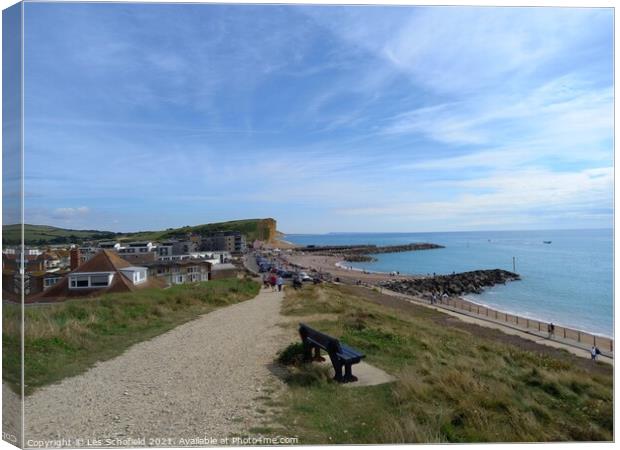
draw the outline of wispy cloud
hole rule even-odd
[[[74,207],[56,208],[53,212],[52,216],[54,219],[65,220],[73,219],[77,217],[82,217],[86,215],[90,212],[90,208],[83,206],[79,207]]]
[[[450,200],[442,201],[403,202],[395,203],[388,200],[377,204],[359,208],[346,208],[339,210],[339,214],[363,216],[391,216],[417,223],[429,217],[435,220],[457,223],[469,227],[477,225],[509,222],[518,217],[521,225],[526,217],[530,226],[547,219],[570,216],[575,221],[582,221],[592,216],[592,210],[604,209],[606,215],[612,210],[613,167],[604,168],[584,170],[579,172],[557,173],[540,169],[499,173],[491,177],[440,183],[429,182],[426,188],[438,189],[440,184],[450,184],[459,194]]]
[[[29,3],[26,27],[26,173],[29,195],[26,214],[59,223],[105,224],[112,229],[147,229],[252,215],[276,216],[287,231],[458,229],[465,227],[559,226],[569,219],[576,226],[609,226],[613,155],[612,10],[565,8],[363,7]]]

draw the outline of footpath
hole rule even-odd
[[[213,445],[213,441],[205,443],[205,439],[224,439],[234,434],[245,435],[253,426],[260,426],[265,413],[264,405],[256,398],[279,390],[282,383],[270,370],[275,354],[291,339],[279,324],[281,320],[280,309],[283,293],[263,290],[253,299],[214,311],[155,338],[135,345],[119,357],[99,363],[85,373],[37,390],[25,399],[26,420],[24,442],[27,447],[34,447],[46,440],[59,440],[62,447],[97,446],[97,439],[111,439],[98,446],[186,446],[193,442],[200,446]]]

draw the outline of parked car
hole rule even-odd
[[[300,272],[299,275],[300,280],[303,282],[309,282],[313,281],[313,278],[308,275],[308,274],[304,272]]]

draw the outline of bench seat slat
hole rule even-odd
[[[354,348],[349,346],[342,343],[340,343],[340,347],[343,353],[349,353],[357,355],[363,357],[364,355],[362,352]]]
[[[338,354],[343,356],[347,358],[349,358],[362,357],[363,355],[359,353],[347,351],[344,350],[342,351],[337,352]]]

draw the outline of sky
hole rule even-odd
[[[612,227],[613,212],[613,13],[611,9],[565,8],[282,6],[157,4],[64,4],[26,3],[24,16],[25,222],[65,227],[122,231],[150,230],[253,217],[275,217],[280,230],[290,233],[500,230]]]

